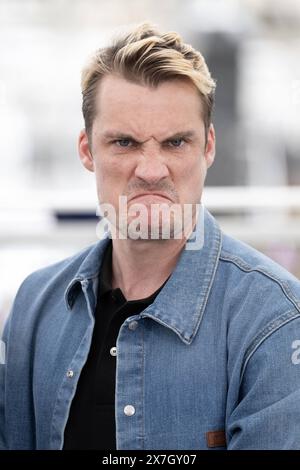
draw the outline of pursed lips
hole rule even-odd
[[[165,194],[159,193],[142,193],[138,194],[129,199],[129,202],[135,199],[142,197],[149,196],[159,197],[167,200],[171,202],[173,202],[169,196]]]

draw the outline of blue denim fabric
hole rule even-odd
[[[266,257],[244,244],[221,233],[215,219],[205,210],[204,247],[197,250],[183,250],[174,272],[154,302],[138,315],[131,316],[122,325],[117,339],[116,404],[116,433],[118,449],[149,449],[192,450],[208,448],[206,433],[225,430],[227,446],[221,443],[213,449],[300,449],[300,283],[291,275]],[[64,430],[80,373],[88,355],[92,337],[99,267],[106,244],[106,240],[97,243],[73,257],[33,273],[21,284],[2,338],[6,346],[6,363],[0,366],[0,449],[62,449]],[[124,413],[125,405],[133,405],[136,411],[131,417]]]

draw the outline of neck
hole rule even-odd
[[[154,292],[163,284],[173,271],[186,241],[185,239],[161,240],[121,240],[117,238],[113,240],[112,265],[112,288],[119,287],[127,300],[131,300],[145,298],[149,296]]]

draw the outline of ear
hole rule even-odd
[[[86,169],[92,172],[94,172],[94,162],[92,154],[91,155],[87,134],[84,128],[80,133],[79,135],[78,144],[78,149],[80,157],[82,163]]]
[[[215,147],[216,145],[215,132],[213,124],[210,124],[209,130],[208,130],[206,147],[205,152],[205,157],[207,168],[208,168],[213,164],[215,156]]]

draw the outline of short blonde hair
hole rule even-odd
[[[180,36],[175,32],[160,33],[151,23],[142,23],[133,30],[114,41],[110,46],[98,49],[82,72],[82,78],[81,82],[83,102],[82,109],[87,134],[91,137],[91,132],[96,113],[96,95],[99,82],[104,75],[115,74],[133,82],[153,87],[158,86],[161,82],[177,78],[186,78],[192,81],[198,90],[202,101],[203,119],[207,136],[210,123],[214,101],[215,82],[212,78],[202,55],[189,44],[185,44]]]

